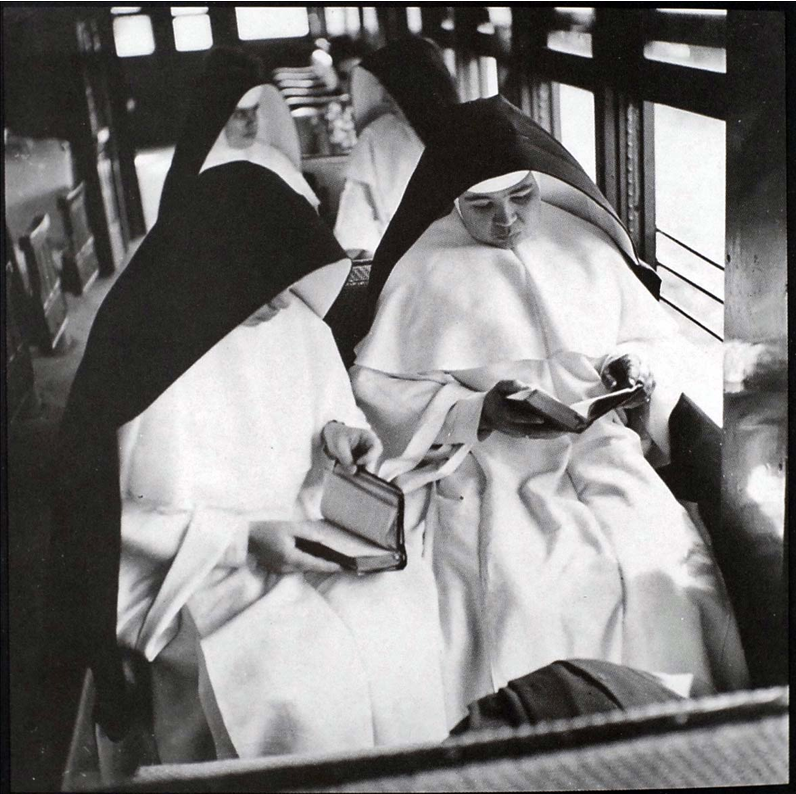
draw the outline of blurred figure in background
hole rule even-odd
[[[335,228],[335,236],[353,258],[369,258],[375,250],[401,199],[405,188],[433,132],[435,115],[441,109],[459,102],[454,82],[444,63],[440,50],[434,42],[418,37],[410,37],[395,41],[367,56],[352,70],[350,90],[358,140],[349,157]]]

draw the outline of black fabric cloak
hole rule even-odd
[[[177,140],[171,165],[165,180],[159,207],[159,215],[172,211],[180,211],[180,194],[190,190],[191,182],[199,173],[210,150],[229,119],[238,102],[247,91],[263,82],[259,61],[242,51],[230,48],[215,48],[208,54],[203,71],[193,91],[188,111]]]
[[[629,235],[610,204],[573,156],[549,133],[499,95],[446,108],[436,116],[437,130],[425,150],[407,187],[402,200],[375,254],[369,282],[368,307],[372,318],[378,297],[393,267],[434,221],[450,212],[453,201],[470,187],[486,179],[519,170],[531,170],[552,176],[574,189],[568,197],[553,198],[543,194],[543,198],[599,225],[617,244],[633,271],[653,294],[658,298],[660,279],[654,270],[639,260]]]
[[[433,41],[419,37],[405,37],[394,41],[363,58],[359,65],[374,75],[399,106],[410,124],[424,144],[428,145],[436,129],[435,118],[440,109],[460,103],[453,78],[444,63],[440,49]]]
[[[567,719],[602,712],[621,710],[683,699],[650,674],[630,667],[600,660],[572,659],[555,662],[525,676],[511,681],[496,693],[477,700],[468,707],[469,714],[451,731],[453,736],[476,730],[526,726],[548,721]]]
[[[116,636],[121,514],[117,430],[142,412],[196,361],[263,304],[310,272],[346,257],[336,240],[307,202],[273,173],[252,163],[238,162],[211,168],[193,180],[191,192],[182,197],[181,211],[158,221],[106,297],[96,316],[71,391],[59,434],[49,565],[48,638],[50,667],[92,669],[98,694],[95,717],[112,739],[125,734],[132,705],[125,681]]]

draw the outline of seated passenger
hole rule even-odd
[[[192,183],[202,170],[218,164],[240,160],[254,162],[272,170],[317,208],[319,201],[300,173],[301,162],[297,133],[288,109],[275,87],[262,84],[260,63],[257,59],[237,49],[221,47],[211,50],[205,63],[205,67],[192,94],[190,106],[176,144],[171,166],[165,180],[158,215],[168,212],[181,212],[181,203],[190,195]]]
[[[359,258],[372,255],[400,202],[405,188],[434,129],[434,116],[440,109],[458,102],[456,88],[436,44],[426,39],[411,37],[394,41],[362,59],[351,75],[351,98],[358,140],[348,159],[345,181],[335,225],[335,237],[348,252]]]
[[[675,689],[697,679],[718,690],[741,688],[747,681],[745,660],[731,606],[708,544],[644,456],[644,448],[661,463],[668,453],[668,416],[680,396],[690,353],[675,326],[641,282],[655,280],[655,274],[637,261],[630,238],[597,188],[560,144],[501,97],[450,107],[436,141],[427,148],[376,255],[371,276],[372,328],[358,347],[352,379],[357,400],[386,446],[381,475],[430,500],[427,532],[438,589],[445,650],[449,726],[462,718],[469,703],[554,660],[581,657],[629,665],[664,677]],[[539,387],[568,404],[636,382],[645,390],[626,411],[613,411],[579,434],[560,431],[506,396],[527,387]]]
[[[379,745],[442,739],[446,736],[433,575],[419,560],[420,534],[408,536],[409,565],[403,570],[359,577],[295,548],[296,536],[314,539],[323,529],[319,506],[325,472],[332,460],[372,467],[381,447],[356,404],[330,330],[321,319],[347,277],[350,262],[310,206],[271,172],[247,162],[214,167],[195,179],[180,215],[157,223],[100,307],[70,397],[61,434],[62,477],[57,492],[53,546],[55,623],[74,662],[91,664],[99,692],[99,720],[113,738],[123,734],[130,707],[116,645],[135,650],[151,663],[154,736],[163,763],[312,751],[353,750]]]
[[[290,187],[309,201],[316,210],[320,202],[302,175],[297,133],[288,106],[275,86],[266,84],[253,87],[241,97],[227,123],[208,154],[201,171],[220,164],[235,161],[249,161],[267,168],[279,175]]]

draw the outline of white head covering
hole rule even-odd
[[[239,100],[236,105],[236,109],[247,109],[255,107],[259,102],[263,86],[255,86],[246,92]]]
[[[237,107],[253,107],[258,104],[258,131],[252,144],[245,148],[234,148],[229,145],[225,132],[221,132],[206,158],[202,170],[228,162],[241,161],[253,162],[274,171],[297,192],[305,197],[315,209],[321,203],[301,174],[301,158],[298,133],[287,105],[276,87],[267,83],[248,90],[239,101]]]
[[[336,262],[317,269],[305,276],[289,288],[291,292],[300,297],[319,317],[323,318],[329,310],[336,299],[345,283],[351,268],[351,259],[345,258]]]
[[[484,194],[497,192],[505,190],[518,184],[530,174],[530,170],[519,170],[485,180],[476,184],[469,188],[467,192]]]

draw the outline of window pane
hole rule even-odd
[[[172,20],[175,44],[175,48],[179,51],[195,51],[209,49],[213,43],[210,19],[206,14],[191,16],[180,16]]]
[[[346,33],[346,22],[345,7],[325,7],[324,13],[326,24],[326,31],[329,36],[339,36]]]
[[[511,8],[506,6],[500,7],[487,7],[490,20],[495,27],[510,27],[512,22],[512,15]]]
[[[422,32],[422,16],[420,7],[407,7],[406,10],[408,28],[412,33],[419,34]]]
[[[375,7],[370,6],[363,8],[363,23],[365,28],[369,33],[374,34],[378,32],[379,28],[378,19]]]
[[[113,30],[116,52],[119,57],[129,57],[149,55],[155,51],[155,45],[150,17],[143,15],[134,15],[132,16],[118,16],[113,19]]]
[[[479,70],[480,94],[482,98],[496,95],[498,92],[498,72],[496,59],[492,57],[481,56],[479,59]]]
[[[718,48],[692,45],[659,41],[650,41],[645,44],[644,55],[647,59],[721,73],[726,73],[726,50]]]
[[[656,103],[654,111],[655,187],[656,224],[656,252],[662,284],[661,293],[663,307],[677,322],[685,336],[707,354],[705,376],[706,395],[715,403],[713,412],[709,401],[699,400],[700,406],[714,418],[720,413],[722,344],[724,321],[724,274],[723,270],[725,239],[725,122]]]
[[[576,55],[584,57],[592,57],[592,38],[590,33],[585,33],[573,31],[552,31],[548,33],[547,42],[547,47],[552,50]]]
[[[245,40],[269,39],[306,36],[309,32],[309,22],[305,7],[236,7],[235,12],[239,38]]]
[[[655,187],[656,226],[718,264],[723,264],[725,243],[725,122],[657,103],[654,108]]]
[[[592,92],[569,85],[553,83],[559,93],[561,142],[578,161],[592,179],[596,181],[596,157],[594,96]]]
[[[361,27],[359,11],[358,7],[354,6],[352,7],[346,7],[346,26],[347,32],[353,35],[359,33]]]
[[[132,14],[140,12],[141,8],[140,6],[114,6],[110,8],[110,13],[113,15]]]
[[[171,7],[171,13],[173,17],[184,15],[193,15],[206,14],[208,10],[208,6],[178,6],[176,7]]]

